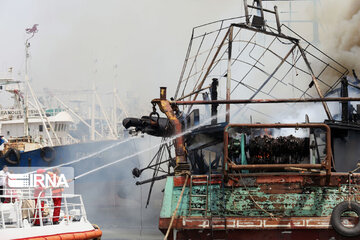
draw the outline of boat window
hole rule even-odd
[[[39,132],[43,132],[43,125],[39,125]]]
[[[61,131],[64,131],[64,124],[61,124]]]
[[[7,131],[7,135],[9,136],[10,135],[10,131]]]

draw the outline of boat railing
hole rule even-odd
[[[34,195],[33,189],[4,189],[4,194],[0,196],[5,201],[0,204],[0,229],[11,228],[24,228],[36,226],[45,226],[65,222],[65,224],[69,224],[72,222],[83,221],[87,220],[85,209],[81,195],[73,194],[63,194],[59,196],[54,196],[50,193],[44,195],[44,191]],[[59,222],[54,215],[54,210],[59,207],[53,205],[55,204],[53,200],[57,198],[61,198]]]

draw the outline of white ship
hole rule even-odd
[[[0,238],[3,240],[17,239],[15,240],[26,239],[48,240],[63,239],[100,239],[102,232],[96,225],[92,225],[87,219],[86,212],[81,195],[71,194],[63,194],[61,207],[59,224],[52,224],[54,206],[52,200],[52,196],[37,197],[37,206],[35,206],[35,197],[29,189],[16,190],[12,189],[4,192],[8,193],[0,196],[6,198],[8,203],[0,203]],[[36,218],[40,220],[40,226],[35,226],[34,221]],[[42,212],[40,203],[42,200],[45,204]]]

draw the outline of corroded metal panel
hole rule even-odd
[[[171,207],[172,202],[174,185],[173,177],[168,177],[166,181],[166,182],[163,201],[161,210],[160,215],[161,218],[167,218],[171,217],[172,213],[172,205]]]
[[[212,216],[260,217],[329,217],[334,207],[342,201],[348,200],[349,194],[349,186],[341,176],[337,176],[339,183],[332,186],[321,186],[317,185],[312,182],[297,176],[293,178],[289,177],[274,177],[273,180],[258,178],[256,181],[246,181],[247,178],[251,179],[255,177],[244,177],[244,182],[251,183],[250,186],[243,184],[237,184],[223,186],[217,181],[214,175],[214,181],[209,184],[208,191],[208,202],[207,215]],[[173,181],[173,189],[169,189],[170,185],[167,184],[165,195],[166,200],[162,212],[173,213],[180,194],[183,182],[182,177],[174,177],[174,181],[169,176],[168,181]],[[193,184],[191,202],[191,207],[197,209],[202,209],[206,208],[206,198],[196,196],[206,195],[206,183]],[[190,198],[188,185],[184,193],[178,212],[178,216],[194,217],[205,216],[204,211],[191,211],[191,215],[189,215],[189,206]],[[356,192],[350,196],[360,200],[359,192]]]

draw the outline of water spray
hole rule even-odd
[[[139,138],[141,137],[137,136],[135,137],[129,138],[125,140],[118,142],[100,150],[91,154],[84,156],[78,159],[76,159],[72,161],[60,164],[55,166],[49,167],[44,169],[45,171],[50,169],[62,167],[68,165],[82,161],[97,155],[103,152],[108,151],[108,150],[120,145],[134,139]],[[33,171],[26,174],[31,174],[36,172],[37,171]]]
[[[187,134],[196,129],[201,127],[205,125],[215,118],[217,117],[215,116],[213,116],[209,118],[202,123],[198,125],[192,127],[188,129],[180,134],[174,135],[174,136],[159,144],[157,144],[151,147],[139,152],[133,154],[122,158],[110,163],[104,165],[79,175],[73,178],[75,179],[72,180],[76,180],[87,175],[107,167],[123,161],[149,151],[160,146],[165,143],[169,143],[179,137]]]

